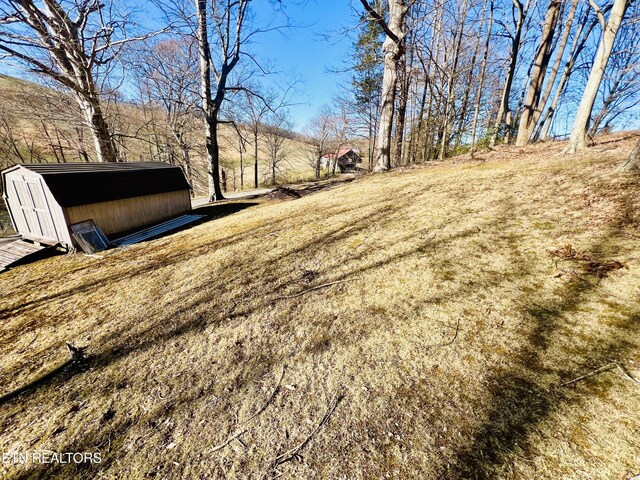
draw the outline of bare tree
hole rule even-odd
[[[394,115],[398,73],[397,69],[399,61],[404,53],[404,38],[407,32],[406,18],[408,10],[412,1],[408,2],[404,0],[389,0],[389,20],[387,21],[371,6],[367,0],[360,0],[365,9],[374,21],[378,22],[386,35],[383,45],[384,57],[384,63],[379,128],[376,151],[376,163],[373,171],[383,171],[391,168],[391,143]]]
[[[244,90],[246,102],[245,114],[248,118],[247,120],[253,141],[254,173],[254,188],[259,188],[259,142],[262,123],[271,110],[270,103],[271,99],[268,94],[259,93],[259,87],[254,86]]]
[[[190,127],[195,118],[198,82],[198,70],[195,61],[195,42],[189,37],[163,40],[136,50],[132,62],[140,77],[141,94],[158,106],[162,113],[164,121],[177,145],[181,155],[181,162],[188,180],[192,183],[193,171],[191,163],[191,153],[194,147],[189,138]]]
[[[516,73],[518,62],[518,57],[522,42],[523,31],[531,0],[526,0],[526,4],[518,0],[513,0],[512,15],[513,13],[513,30],[510,29],[504,21],[496,22],[503,26],[505,33],[510,39],[510,46],[509,59],[507,71],[495,124],[490,141],[490,145],[494,145],[505,124],[510,123],[506,120],[510,111],[509,106],[509,100],[513,83]]]
[[[307,135],[312,148],[308,152],[309,165],[314,169],[316,179],[321,179],[322,158],[331,152],[329,145],[329,139],[331,128],[331,118],[327,107],[323,107],[320,111],[309,123],[306,128]]]
[[[286,111],[285,112],[272,113],[263,129],[265,142],[269,155],[271,180],[270,181],[272,185],[276,185],[278,178],[282,173],[283,164],[287,161],[288,153],[287,142],[293,124]]]
[[[552,54],[553,44],[553,40],[560,12],[561,2],[558,0],[552,0],[549,5],[546,16],[539,45],[535,57],[528,90],[523,109],[520,119],[516,145],[523,146],[528,143],[538,120],[541,110],[540,105],[542,102],[542,90],[547,68]]]
[[[638,59],[640,55],[640,23],[637,18],[628,18],[620,28],[607,68],[607,71],[602,81],[600,91],[601,102],[599,102],[599,111],[593,117],[589,131],[589,136],[594,136],[601,130],[609,128],[616,119],[626,115],[636,106],[640,103],[640,70],[638,63]]]
[[[196,12],[198,24],[197,31],[197,37],[200,67],[200,82],[202,109],[204,113],[204,124],[208,162],[209,201],[224,199],[220,185],[220,155],[218,137],[218,125],[222,122],[219,117],[228,87],[229,76],[240,60],[243,35],[249,0],[239,0],[234,2],[213,0],[209,9],[207,0],[196,0]],[[214,21],[214,45],[218,48],[216,58],[212,54],[208,22],[210,14]],[[215,95],[212,89],[212,76],[215,77]],[[214,58],[218,59],[218,63],[214,65]]]
[[[476,94],[474,111],[471,129],[471,151],[473,152],[476,147],[476,142],[477,128],[484,85],[488,61],[489,55],[489,51],[491,40],[494,15],[494,1],[491,0],[489,7],[490,16],[489,17],[488,26],[484,44],[484,51],[479,82]]]
[[[38,2],[31,0],[5,0],[0,6],[0,50],[4,55],[35,74],[46,76],[71,92],[81,111],[93,137],[98,161],[116,161],[118,157],[117,148],[102,110],[96,75],[100,72],[109,71],[111,65],[128,42],[148,37],[127,37],[127,18],[114,12],[112,5],[107,6],[99,0],[72,1],[58,0],[45,0]]]
[[[594,1],[589,0],[599,18],[602,28],[602,36],[578,109],[576,113],[573,127],[568,145],[566,149],[566,153],[573,153],[586,147],[586,139],[588,126],[597,94],[609,60],[620,25],[624,17],[628,4],[628,0],[615,0],[607,22],[604,15]]]

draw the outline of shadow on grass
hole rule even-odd
[[[547,303],[527,304],[526,297],[519,300],[520,310],[534,325],[527,338],[527,342],[518,354],[514,365],[509,371],[500,372],[487,380],[491,386],[483,403],[489,405],[488,411],[479,406],[479,412],[486,419],[476,431],[470,445],[456,453],[450,465],[442,468],[437,478],[455,479],[459,478],[490,479],[513,474],[510,470],[515,459],[534,455],[529,448],[529,438],[547,418],[559,410],[584,399],[571,394],[572,388],[562,387],[558,384],[548,384],[544,380],[531,378],[526,374],[535,371],[563,375],[564,365],[556,365],[551,373],[544,365],[545,357],[553,341],[559,336],[568,333],[559,331],[567,326],[561,321],[565,315],[576,311],[597,292],[597,280],[582,279],[559,286]],[[637,332],[640,310],[640,305],[637,310],[630,309],[622,322],[616,324],[616,338],[595,339],[580,350],[574,345],[571,352],[566,352],[579,367],[575,370],[567,373],[567,380],[581,373],[592,371],[596,368],[625,356],[635,348],[634,342],[625,339],[633,339]],[[615,228],[590,247],[589,253],[597,254],[613,240],[621,230]],[[622,201],[614,224],[623,223],[628,218],[627,203]]]
[[[563,394],[546,388],[516,371],[507,371],[494,376],[487,394],[489,406],[484,423],[477,431],[470,448],[457,452],[451,469],[442,470],[441,478],[493,478],[497,470],[508,462],[516,445],[526,442],[528,432],[567,400]],[[192,332],[202,331],[226,322],[237,321],[272,304],[275,297],[294,282],[277,277],[261,280],[254,293],[259,300],[252,306],[245,305],[242,296],[227,298],[226,302],[240,305],[237,311],[213,313],[218,305],[212,305],[211,316],[196,315],[193,311],[201,303],[210,301],[215,292],[195,286],[183,295],[189,301],[171,311],[132,337],[125,335],[127,324],[113,338],[122,338],[116,347],[97,354],[88,360],[91,370],[100,370],[133,353],[144,351]],[[527,344],[517,355],[516,365],[525,370],[539,365],[564,313],[575,310],[584,302],[595,287],[587,282],[563,287],[561,301],[551,300],[546,304],[528,305],[523,312],[536,322],[527,340]],[[408,245],[401,252],[376,261],[367,261],[366,251],[351,257],[349,271],[337,277],[328,278],[337,264],[326,264],[322,273],[330,280],[353,278],[359,274],[416,255],[425,255],[438,248],[445,248],[448,242],[471,237],[481,231],[475,227],[432,239],[416,240],[414,231],[396,241]],[[292,248],[278,260],[282,266],[307,252],[312,252],[319,248],[330,250],[347,237],[367,231],[402,213],[414,199],[408,195],[388,204],[373,216],[360,215],[352,228],[336,227],[325,230],[317,238]],[[482,274],[481,280],[490,287],[506,283],[522,273],[517,271],[521,265],[527,267],[518,248],[518,238],[515,233],[511,238],[514,269],[510,275]],[[277,353],[269,338],[260,339],[263,353],[251,363],[259,363],[261,373],[277,369],[284,361]],[[188,390],[169,405],[161,406],[147,416],[160,418],[170,411],[192,404],[209,393]],[[586,365],[625,349],[616,342],[610,341],[602,344],[596,351],[585,352],[579,360]],[[238,237],[229,237],[212,244],[206,244],[188,252],[163,257],[163,266],[186,259],[201,252],[237,241]],[[105,431],[90,432],[78,442],[64,447],[70,451],[90,450],[102,442]],[[512,206],[505,203],[501,217],[479,223],[482,228],[505,229]],[[61,473],[63,466],[35,469],[12,478],[41,478]],[[250,235],[265,235],[292,221],[289,217],[254,231]],[[113,457],[100,466],[82,467],[78,475],[89,478],[100,469],[108,468]],[[71,376],[61,376],[58,381],[52,381],[40,387],[41,392],[71,380]],[[124,422],[115,426],[117,437],[124,437],[131,424]],[[312,351],[326,349],[324,342],[342,340],[322,338],[320,343],[310,345]],[[108,380],[94,394],[108,396]],[[478,288],[472,284],[463,284],[459,292],[450,293],[464,295],[466,289]],[[243,388],[249,377],[236,380],[234,388]],[[242,259],[246,264],[235,266],[240,271],[256,259]],[[376,328],[386,328],[380,325],[363,332],[363,336],[374,334]],[[145,270],[127,272],[131,276],[144,275]],[[225,281],[238,283],[242,279],[236,275]],[[151,271],[159,266],[152,261],[148,267]],[[77,294],[77,290],[69,290],[64,296]],[[180,322],[172,320],[186,315],[187,319]],[[97,288],[99,284],[90,283],[86,288]],[[30,391],[20,398],[29,401]],[[215,272],[209,278],[214,287]],[[205,208],[222,207],[226,205],[213,205]],[[606,237],[595,249],[607,242]],[[121,278],[114,274],[113,281]],[[114,450],[122,447],[114,444]],[[427,302],[438,299],[423,299]]]
[[[258,202],[234,201],[229,201],[231,202],[209,204],[194,208],[191,213],[200,215],[204,215],[208,218],[202,220],[205,221],[213,220],[237,213],[245,209],[258,205]]]

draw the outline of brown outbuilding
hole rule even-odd
[[[134,163],[74,163],[52,164],[19,164],[1,172],[4,199],[14,228],[23,238],[47,245],[60,245],[67,248],[74,248],[76,244],[69,227],[80,222],[91,220],[109,237],[161,222],[191,211],[190,187],[181,169],[168,164],[151,162]]]

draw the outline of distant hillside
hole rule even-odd
[[[82,123],[81,116],[73,100],[66,95],[38,84],[0,74],[0,168],[19,162],[87,161],[93,159],[93,144],[88,131]],[[103,105],[110,124],[115,131],[121,153],[130,161],[169,161],[173,158],[178,158],[175,142],[167,130],[160,111],[154,111],[129,103],[117,103],[105,101]],[[309,145],[303,141],[298,134],[282,131],[284,159],[279,163],[276,178],[279,183],[310,179],[314,173],[308,159]],[[238,134],[232,126],[222,125],[221,130],[221,163],[227,178],[227,190],[240,190],[240,159]],[[186,136],[193,147],[191,154],[194,173],[194,182],[197,194],[205,194],[207,186],[206,175],[207,167],[199,120],[194,119]],[[261,186],[271,183],[271,172],[266,133],[259,134],[259,181]],[[253,188],[253,144],[246,144],[243,159],[245,188]],[[253,139],[245,127],[239,126],[247,140]]]

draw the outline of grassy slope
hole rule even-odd
[[[113,252],[100,259],[79,255],[57,257],[0,274],[0,343],[0,384],[4,393],[22,385],[66,359],[64,341],[88,347],[89,369],[67,371],[0,409],[0,450],[52,449],[58,451],[101,451],[106,459],[99,467],[108,478],[260,478],[283,473],[285,478],[621,478],[639,473],[640,387],[614,369],[562,388],[559,384],[615,360],[640,377],[640,247],[639,188],[637,180],[619,175],[614,168],[629,151],[630,141],[610,141],[576,157],[557,156],[561,145],[502,150],[479,161],[448,163],[429,168],[374,176],[294,201],[264,204],[165,238]],[[616,258],[629,266],[598,281],[568,261],[555,266],[547,250],[569,243],[600,259]],[[4,478],[40,477],[46,472],[68,478],[95,478],[96,469],[0,467]],[[327,422],[300,451],[301,457],[273,467],[277,456],[307,439],[337,396],[344,396]],[[292,298],[279,298],[336,280],[347,281]],[[211,448],[244,429],[245,433],[217,451]]]

